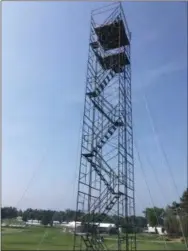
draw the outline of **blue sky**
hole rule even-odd
[[[77,188],[76,177],[78,171],[80,143],[80,132],[82,120],[86,69],[88,50],[90,15],[91,10],[103,6],[103,2],[3,2],[3,143],[3,156],[2,187],[3,205],[17,206],[21,208],[46,208],[59,209],[74,208]],[[187,46],[186,2],[180,2],[132,2],[127,2],[123,5],[132,36],[132,76],[134,135],[146,174],[153,200],[156,206],[163,206],[178,198],[176,190],[154,135],[144,100],[143,94],[147,95],[147,102],[159,139],[165,149],[180,195],[185,188],[187,180]],[[137,211],[139,215],[145,206],[152,206],[147,187],[143,179],[143,174],[135,150],[136,195]]]

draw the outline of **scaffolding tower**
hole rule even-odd
[[[80,167],[79,172],[76,216],[74,221],[82,223],[79,229],[75,223],[74,242],[74,250],[108,250],[108,245],[101,239],[100,224],[110,220],[114,222],[116,226],[114,232],[117,237],[114,242],[113,250],[136,250],[135,211],[134,180],[133,139],[132,120],[131,85],[131,62],[130,45],[131,37],[121,3],[117,2],[96,10],[91,13],[91,20],[89,50],[87,70],[84,113],[82,133]]]

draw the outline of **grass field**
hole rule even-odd
[[[73,235],[68,233],[63,233],[62,229],[56,228],[31,227],[30,227],[24,229],[18,228],[2,228],[2,250],[72,250],[73,244]],[[138,235],[137,250],[185,250],[185,246],[183,244],[176,242],[166,242],[166,249],[165,246],[164,240],[159,240],[155,237],[147,237],[143,235]],[[114,246],[115,242],[114,238],[106,237],[105,243],[111,250],[115,249]]]

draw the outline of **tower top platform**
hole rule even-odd
[[[98,39],[100,43],[104,50],[109,50],[114,49],[131,44],[126,33],[124,25],[123,20],[119,19],[120,20],[115,20],[115,21],[109,24],[106,24],[95,28],[95,31],[98,37]]]

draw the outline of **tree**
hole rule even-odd
[[[27,211],[24,211],[22,217],[22,219],[25,223],[28,219],[28,215]]]
[[[164,222],[163,224],[163,219],[161,217],[164,212],[164,209],[163,208],[159,208],[156,207],[152,208],[146,208],[144,212],[143,212],[147,221],[150,226],[154,227],[158,225],[162,225],[163,227]]]
[[[55,212],[52,217],[52,221],[59,221],[60,223],[61,219],[61,216],[59,212]]]
[[[180,198],[179,211],[179,213],[180,211],[179,216],[181,227],[182,232],[183,230],[183,235],[188,238],[188,187],[183,193],[182,197]]]
[[[141,216],[137,216],[135,219],[136,223],[136,226],[139,228],[143,228],[147,226],[147,219],[146,218]]]
[[[17,217],[18,216],[18,212],[16,208],[14,207],[3,207],[5,208],[1,208],[1,218],[3,219],[7,219],[5,218],[9,219],[12,219]]]
[[[19,210],[18,212],[18,216],[21,216],[22,218],[23,214],[22,210]]]
[[[175,212],[173,207],[168,206],[166,210],[164,224],[165,222],[165,228],[168,234],[170,235],[177,236],[181,236],[180,222],[178,218],[178,216],[176,210]]]
[[[188,234],[188,216],[186,212],[187,208],[187,203],[188,195],[187,197],[187,192],[186,190],[183,194],[183,195],[180,200],[180,203],[178,203],[174,201],[171,206],[167,206],[165,213],[165,228],[167,232],[169,235],[182,236],[187,236]]]
[[[184,214],[188,214],[188,187],[184,192],[181,198],[180,199],[180,208],[183,210]]]
[[[42,218],[41,223],[42,224],[45,226],[49,224],[50,223],[49,218],[47,214],[44,214]]]
[[[68,209],[65,211],[66,217],[66,221],[74,221],[75,219],[75,211],[73,210]]]

